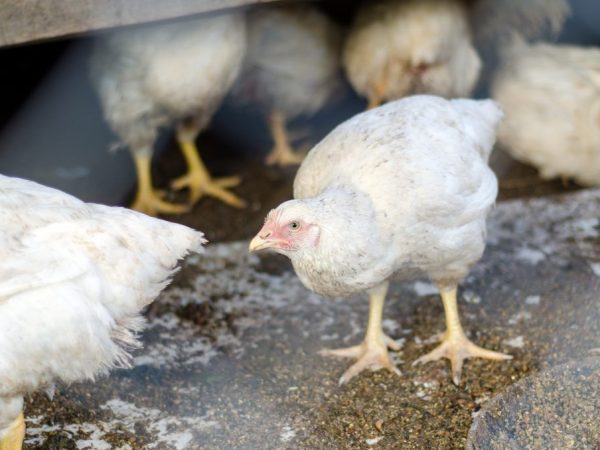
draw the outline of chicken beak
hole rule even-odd
[[[249,252],[253,252],[267,248],[271,246],[271,242],[268,240],[261,237],[259,232],[259,234],[254,237],[251,241],[249,245]]]

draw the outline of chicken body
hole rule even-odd
[[[600,49],[541,43],[530,45],[517,38],[504,49],[502,67],[497,73],[492,86],[492,95],[504,108],[506,116],[498,131],[498,139],[515,158],[538,167],[543,178],[565,177],[572,178],[585,185],[600,186]]]
[[[238,75],[246,48],[245,19],[240,13],[226,13],[219,15],[118,31],[109,35],[100,41],[92,60],[92,77],[101,100],[106,120],[134,156],[138,173],[138,194],[133,207],[148,213],[174,213],[186,211],[184,206],[168,204],[155,193],[150,177],[150,160],[159,128],[177,124],[177,137],[189,167],[189,173],[172,184],[177,188],[190,187],[192,203],[203,195],[211,195],[235,206],[241,206],[240,200],[225,189],[237,183],[231,179],[225,182],[212,180],[197,153],[194,142],[199,132],[205,128]]]
[[[477,82],[481,66],[481,61],[472,43],[467,6],[461,0],[389,0],[377,2],[366,2],[359,10],[354,24],[348,34],[345,44],[343,61],[349,80],[356,91],[369,100],[370,108],[384,101],[396,99],[411,94],[426,93],[447,97],[463,97],[469,95]]]
[[[458,383],[463,359],[474,356],[503,359],[508,356],[481,349],[468,341],[461,329],[456,306],[456,286],[482,254],[485,246],[486,217],[496,198],[497,180],[487,163],[495,138],[495,128],[503,114],[493,101],[454,100],[450,101],[430,96],[413,96],[360,114],[340,125],[311,150],[299,170],[294,183],[294,200],[284,203],[270,213],[263,228],[251,244],[251,249],[271,248],[289,257],[300,279],[307,288],[327,296],[345,296],[365,292],[371,296],[371,309],[367,336],[363,345],[327,353],[358,358],[358,362],[347,371],[340,381],[345,382],[365,368],[387,367],[394,370],[387,353],[387,346],[394,348],[393,342],[381,331],[381,315],[388,282],[396,278],[409,278],[422,273],[428,275],[440,288],[446,311],[447,331],[443,345],[420,361],[424,362],[444,356],[451,358],[454,382]]]
[[[256,105],[263,110],[268,119],[275,147],[267,158],[267,163],[284,165],[302,162],[302,156],[293,153],[286,131],[286,121],[302,115],[310,115],[320,110],[341,86],[340,71],[341,29],[317,9],[309,5],[269,6],[257,8],[248,14],[248,48],[244,68],[234,88],[234,95],[239,102]]]
[[[199,252],[204,241],[202,234],[183,226],[155,219],[127,209],[84,203],[65,193],[25,180],[0,176],[0,216],[3,225],[0,240],[0,447],[4,450],[20,449],[24,427],[22,412],[23,398],[25,394],[59,381],[66,383],[92,378],[114,367],[128,367],[130,362],[128,350],[139,346],[136,334],[144,325],[139,311],[154,300],[168,283],[178,261],[191,251]]]

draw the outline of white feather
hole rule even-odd
[[[68,383],[83,379],[91,379],[113,367],[128,367],[130,350],[138,345],[136,334],[143,326],[140,310],[152,301],[169,282],[178,260],[191,251],[200,253],[204,241],[203,234],[183,226],[152,218],[127,209],[84,203],[65,193],[25,180],[0,176],[0,216],[3,226],[0,235],[0,411],[4,411],[28,392],[50,386],[56,381]],[[0,432],[16,417],[0,414]]]
[[[502,66],[496,75],[492,88],[492,96],[500,102],[507,115],[498,132],[499,140],[515,158],[537,167],[544,178],[563,177],[573,178],[582,184],[600,186],[600,49],[542,43],[530,45],[517,38],[504,48]]]

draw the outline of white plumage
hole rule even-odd
[[[381,102],[416,93],[428,93],[446,97],[460,97],[469,95],[479,76],[481,61],[472,43],[467,6],[460,1],[440,0],[394,0],[385,2],[365,2],[357,14],[356,20],[348,35],[345,45],[343,59],[349,80],[357,92],[370,100],[371,106],[375,106]]]
[[[572,178],[585,185],[600,186],[600,49],[541,43],[530,45],[516,38],[504,48],[502,65],[495,77],[492,87],[492,96],[501,103],[506,113],[506,118],[498,132],[499,141],[515,158],[538,167],[543,178],[563,177]]]
[[[332,353],[339,356],[352,356],[360,359],[341,379],[346,381],[366,367],[393,367],[388,359],[387,346],[395,347],[381,330],[381,310],[389,280],[425,274],[439,285],[447,311],[448,331],[444,344],[425,361],[445,355],[452,360],[454,381],[458,383],[462,359],[473,355],[501,359],[506,356],[480,349],[469,342],[462,332],[456,311],[456,286],[482,254],[485,246],[486,216],[497,196],[497,179],[486,163],[495,141],[495,128],[503,113],[491,100],[447,100],[430,96],[413,96],[360,114],[338,126],[310,152],[300,168],[294,183],[294,200],[284,203],[270,213],[264,227],[251,244],[251,249],[272,248],[289,257],[300,279],[311,291],[330,296],[344,296],[367,291],[371,296],[371,314],[367,336],[362,346]]]
[[[153,24],[114,32],[99,40],[91,62],[92,77],[102,103],[106,120],[134,156],[138,170],[139,186],[134,208],[153,214],[182,212],[186,209],[180,205],[172,205],[157,197],[150,180],[150,162],[154,142],[160,128],[177,124],[177,137],[186,158],[190,172],[173,184],[177,188],[190,187],[192,203],[203,195],[212,195],[235,206],[241,206],[241,202],[221,184],[212,182],[196,151],[194,141],[198,134],[205,128],[239,73],[246,48],[245,17],[240,13],[225,13],[169,23]]]
[[[382,0],[365,2],[359,9],[344,46],[343,62],[349,79],[355,90],[361,95],[367,97],[371,108],[383,102],[418,93],[427,93],[449,98],[469,96],[477,83],[482,63],[476,48],[480,48],[516,30],[532,36],[538,34],[548,25],[555,31],[559,29],[568,11],[567,0]]]
[[[191,251],[199,252],[204,242],[203,234],[183,226],[152,218],[127,209],[85,203],[65,193],[26,180],[0,176],[0,219],[3,225],[0,240],[0,441],[10,435],[9,427],[21,410],[23,395],[58,381],[68,383],[84,379],[92,379],[114,367],[127,367],[130,361],[129,350],[139,345],[136,334],[144,324],[139,312],[153,300],[168,283],[178,261]]]
[[[341,39],[341,29],[316,8],[308,4],[257,7],[248,14],[248,48],[243,70],[233,90],[234,96],[238,102],[256,106],[268,116],[274,143],[273,151],[267,158],[268,163],[282,165],[301,162],[302,157],[292,152],[286,132],[286,122],[303,115],[308,116],[320,110],[341,86],[341,65],[340,61]]]

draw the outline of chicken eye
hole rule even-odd
[[[297,221],[293,221],[289,223],[289,229],[292,231],[298,231],[300,227],[300,223]]]

